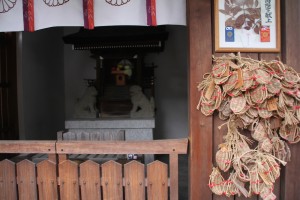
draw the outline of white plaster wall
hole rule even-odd
[[[158,139],[182,138],[188,136],[188,81],[187,46],[187,27],[183,26],[168,26],[167,29],[169,33],[169,37],[166,42],[165,49],[161,54],[151,54],[146,58],[146,62],[154,62],[158,67],[155,72],[156,77],[155,100],[157,110],[156,115],[156,119],[155,138]]]
[[[65,108],[64,107],[64,65],[63,63],[64,59],[63,42],[61,38],[63,34],[63,28],[52,28],[29,33],[27,32],[19,33],[23,35],[18,37],[18,58],[20,59],[18,62],[18,80],[19,92],[18,97],[19,101],[20,133],[20,139],[56,139],[56,132],[64,127]]]
[[[83,94],[85,90],[86,86],[84,79],[96,79],[96,73],[95,66],[96,68],[96,63],[95,59],[90,58],[91,53],[88,51],[72,50],[72,45],[64,44],[64,62],[65,84],[65,108],[66,112],[65,115],[66,119],[71,119],[73,115],[75,103]],[[64,28],[64,35],[72,34],[73,33],[78,32],[79,28]]]

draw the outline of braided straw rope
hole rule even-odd
[[[227,120],[227,122],[220,126],[227,125],[227,133],[224,137],[224,143],[220,144],[216,156],[216,161],[217,167],[214,167],[209,180],[209,186],[213,193],[220,195],[232,196],[235,195],[249,197],[253,195],[258,195],[264,200],[272,200],[276,198],[273,192],[274,184],[280,175],[280,164],[285,165],[290,159],[291,154],[290,149],[287,143],[296,143],[300,141],[300,75],[291,67],[286,65],[280,61],[275,60],[271,61],[262,61],[244,57],[239,54],[231,54],[220,57],[213,57],[213,61],[212,72],[204,75],[202,82],[198,84],[198,89],[200,93],[200,98],[197,108],[206,116],[211,115],[218,110],[218,116],[223,120]],[[250,130],[251,135],[251,139],[239,132],[239,128]],[[230,172],[229,178],[224,179],[222,172]],[[258,141],[252,145],[253,140]]]

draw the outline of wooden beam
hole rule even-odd
[[[170,139],[168,140],[163,140],[141,141],[57,141],[56,147],[57,149],[57,153],[62,154],[60,153],[67,154],[130,154],[134,153],[139,154],[168,154],[172,153],[179,154],[187,154],[187,149],[188,139]]]
[[[211,16],[212,4],[212,0],[187,0],[187,7],[188,28],[189,46],[189,137],[190,141],[189,164],[189,200],[208,200],[212,198],[212,193],[207,185],[212,168],[212,158],[213,122],[212,117],[205,117],[201,112],[196,109],[199,98],[199,94],[197,91],[197,83],[202,81],[204,73],[211,71],[212,55],[212,26],[211,28],[212,21]]]
[[[1,140],[0,143],[0,153],[47,153],[49,154],[56,153],[55,145],[56,141],[36,140]]]

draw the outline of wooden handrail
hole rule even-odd
[[[49,141],[41,140],[0,140],[0,153],[46,153],[51,154],[55,153],[60,154],[129,154],[133,153],[138,154],[186,154],[187,152],[188,139],[171,139],[161,140],[139,141],[59,141],[53,140]]]
[[[187,154],[187,149],[188,139],[168,139],[166,140],[162,140],[140,141],[58,141],[56,147],[57,145],[57,153],[74,154],[129,154],[133,153],[140,154],[169,154],[173,153],[178,154]]]
[[[56,153],[56,140],[49,140],[51,141],[43,140],[0,140],[0,153],[46,153],[51,154]]]

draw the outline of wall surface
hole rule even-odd
[[[59,28],[51,28],[30,33],[26,32],[22,33],[22,37],[19,37],[19,45],[18,55],[22,58],[18,63],[18,82],[20,89],[19,88],[20,134],[20,139],[56,139],[56,132],[64,127],[64,80],[63,51],[63,43],[61,38],[63,34],[63,29]]]
[[[150,54],[146,59],[146,63],[155,63],[158,67],[155,72],[156,80],[155,96],[156,110],[156,120],[155,137],[156,139],[179,138],[187,137],[188,133],[188,107],[187,100],[188,94],[187,90],[188,86],[187,73],[188,73],[187,54],[187,27],[183,26],[168,26],[167,29],[169,33],[169,37],[166,43],[164,52],[157,54]]]
[[[83,94],[87,85],[84,79],[96,79],[96,73],[95,66],[96,68],[96,63],[95,59],[90,58],[91,54],[89,51],[72,50],[72,45],[64,44],[63,50],[64,52],[64,63],[65,85],[65,112],[66,110],[65,117],[66,119],[70,119],[73,117],[75,104],[77,101]],[[64,35],[66,35],[78,32],[78,28],[64,28]]]
[[[187,10],[189,35],[189,132],[189,200],[221,200],[225,199],[236,200],[245,200],[243,199],[257,200],[262,199],[256,195],[252,195],[250,198],[234,196],[229,197],[216,195],[212,193],[208,186],[209,177],[211,173],[212,165],[216,166],[215,155],[218,149],[218,145],[224,142],[223,136],[227,133],[227,129],[218,130],[218,126],[225,122],[219,119],[217,115],[206,117],[199,111],[195,110],[200,94],[195,94],[196,87],[194,83],[201,80],[204,74],[211,71],[211,55],[221,56],[224,53],[216,53],[213,47],[215,42],[214,39],[214,12],[214,1],[210,0],[188,0]],[[300,15],[299,11],[300,7],[300,1],[296,0],[286,1],[277,1],[281,3],[280,7],[281,37],[281,47],[280,52],[276,53],[266,52],[261,53],[257,52],[246,53],[242,53],[242,56],[260,60],[273,60],[278,57],[285,63],[293,67],[296,71],[300,71],[299,61],[300,33]],[[287,163],[286,167],[281,167],[281,173],[280,178],[276,180],[272,192],[278,197],[275,199],[286,200],[298,200],[300,195],[299,184],[299,167],[300,163],[299,154],[299,143],[297,144],[289,144],[291,151],[291,161]],[[266,199],[271,196],[270,194]]]

